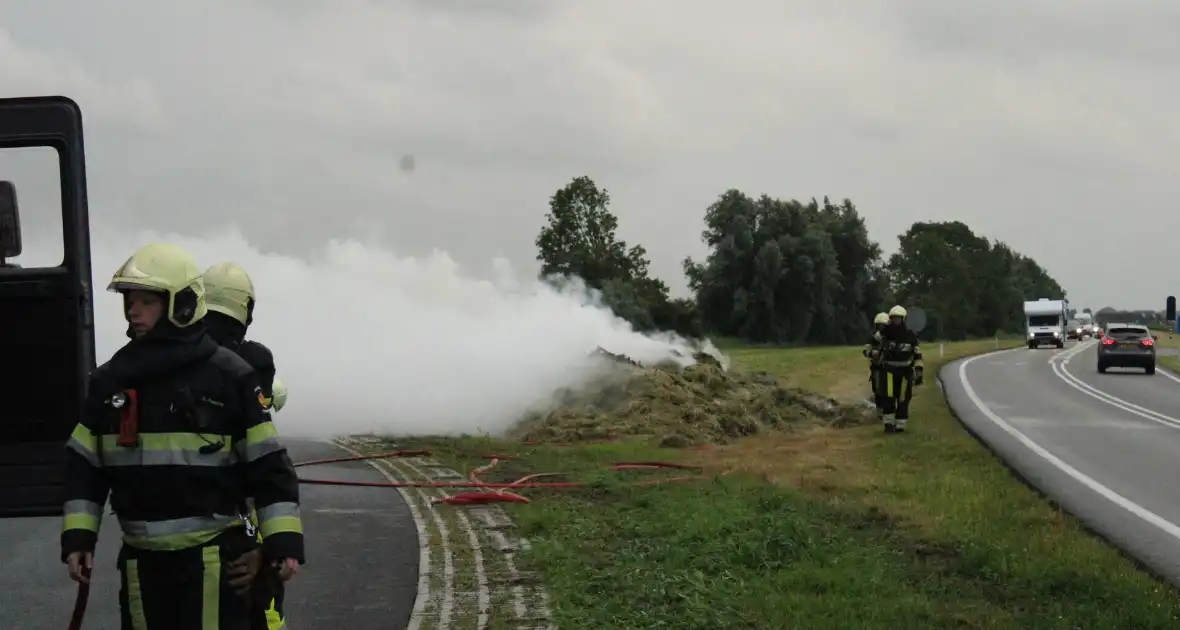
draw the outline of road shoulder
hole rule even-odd
[[[515,628],[554,628],[548,595],[538,576],[520,569],[518,556],[531,550],[528,540],[517,535],[515,523],[500,506],[493,505],[454,506],[435,502],[455,494],[455,489],[420,487],[397,489],[413,515],[418,534],[419,554],[417,595],[406,630],[446,630],[453,627],[474,627],[480,629],[510,625]],[[464,476],[429,456],[389,458],[370,462],[390,482],[464,481]],[[338,439],[338,445],[355,454],[373,454],[388,446],[385,440],[358,437]]]

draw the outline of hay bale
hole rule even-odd
[[[815,424],[843,427],[875,422],[874,410],[857,405],[843,405],[834,399],[801,389],[786,387],[772,374],[760,372],[752,373],[728,372],[714,357],[686,367],[664,363],[647,368],[625,358],[602,351],[613,368],[580,390],[564,390],[554,397],[555,405],[526,415],[512,433],[528,440],[564,442],[626,438],[648,438],[666,447],[679,448],[692,444],[728,442],[738,438],[771,431],[788,431]]]

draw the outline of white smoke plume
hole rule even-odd
[[[496,281],[468,278],[443,251],[426,258],[402,258],[387,250],[350,241],[330,241],[306,260],[261,252],[234,230],[199,237],[170,234],[107,232],[95,227],[92,236],[98,362],[104,362],[126,339],[120,297],[104,290],[111,275],[134,250],[150,242],[173,242],[190,250],[203,267],[222,261],[236,261],[252,275],[258,295],[255,319],[248,336],[272,348],[280,377],[290,388],[289,404],[276,417],[282,435],[319,438],[352,433],[415,434],[503,433],[525,411],[560,387],[575,387],[593,374],[588,353],[598,347],[647,363],[694,352],[689,343],[672,335],[644,336],[594,302],[584,291],[558,292],[538,282],[518,278],[505,260],[494,261]]]

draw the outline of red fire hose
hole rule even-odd
[[[517,459],[513,455],[488,454],[491,463],[472,470],[466,481],[365,482],[300,478],[301,484],[361,487],[410,488],[480,488],[492,490],[488,492],[466,492],[442,499],[437,499],[435,503],[464,504],[494,502],[506,502],[529,503],[528,499],[517,494],[508,492],[507,489],[567,489],[584,487],[586,483],[577,481],[547,482],[530,481],[537,478],[563,475],[565,473],[534,473],[512,482],[482,482],[477,475],[494,467],[499,461]],[[353,462],[416,456],[430,456],[428,451],[415,450],[411,451],[396,451],[374,454],[317,460],[297,463],[296,467],[346,462]],[[646,462],[617,462],[611,465],[612,470],[668,469],[699,470],[697,467],[665,462],[650,461]],[[636,482],[631,485],[646,486],[703,479],[702,474],[691,475]]]
[[[90,590],[90,583],[79,583],[75,602],[69,626],[69,630],[81,630]],[[89,580],[91,572],[84,567],[82,571],[84,576]]]
[[[586,483],[573,481],[553,482],[537,482],[532,479],[564,475],[556,472],[530,474],[512,482],[482,482],[477,475],[492,469],[501,461],[518,459],[517,455],[487,454],[489,463],[471,470],[465,482],[430,481],[410,482],[377,482],[347,481],[300,478],[300,484],[361,487],[408,488],[480,488],[486,491],[461,492],[445,498],[436,499],[434,503],[445,503],[455,505],[465,505],[495,502],[530,503],[528,499],[507,489],[537,489],[541,488],[564,489],[585,487]],[[664,469],[696,470],[698,474],[635,482],[633,486],[648,486],[704,479],[697,467],[667,462],[651,461],[616,462],[609,467],[614,471]],[[294,463],[295,468],[319,465],[376,460],[400,457],[431,456],[431,452],[422,450],[401,450],[376,454],[322,459]],[[90,590],[89,584],[78,584],[77,595],[68,630],[81,630]],[[561,442],[555,446],[573,446]],[[83,571],[89,578],[89,571]]]

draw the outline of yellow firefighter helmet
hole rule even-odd
[[[232,262],[223,262],[212,266],[205,271],[203,278],[206,291],[206,301],[208,310],[224,314],[248,327],[252,322],[252,315],[255,303],[255,295],[254,286],[250,277],[242,267]]]
[[[282,381],[276,377],[273,382],[272,390],[273,394],[272,403],[273,407],[276,412],[281,410],[286,403],[288,395],[288,389]]]
[[[133,254],[114,274],[107,288],[110,292],[146,291],[165,294],[167,298],[167,319],[179,328],[186,328],[201,320],[206,315],[205,291],[200,271],[193,256],[179,246],[165,243],[155,243],[143,247]]]

